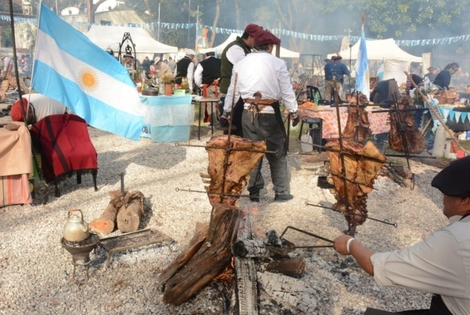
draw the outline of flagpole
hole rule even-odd
[[[161,24],[160,18],[160,14],[161,4],[159,1],[158,10],[158,28],[157,37],[157,41],[159,41],[160,33],[160,22]]]
[[[31,78],[29,90],[31,90],[35,73],[35,64],[34,60],[36,59],[37,53],[37,49],[38,45],[37,44],[37,39],[35,42],[34,54],[32,60]],[[42,14],[41,16],[42,9],[41,11],[42,5],[42,0],[41,0],[38,5],[38,7],[37,11],[38,17],[37,22],[38,20],[36,31],[36,39],[38,38],[39,34],[39,27],[41,19]],[[30,101],[31,93],[29,93],[28,102],[29,105]]]
[[[20,101],[22,106],[21,107],[23,114],[23,118],[26,125],[27,119],[28,108],[27,107],[25,111],[23,99],[21,94],[21,90],[18,67],[18,63],[16,51],[16,44],[15,31],[14,24],[13,5],[12,0],[9,0],[10,12],[10,20],[12,37],[13,55],[13,60],[15,69],[16,83]]]
[[[196,27],[195,42],[195,49],[197,53],[197,48],[198,36],[198,32],[199,22],[198,24],[199,18],[199,4],[197,7]]]

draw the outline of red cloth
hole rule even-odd
[[[40,145],[42,161],[42,168],[45,180],[49,182],[53,181],[58,176],[79,170],[90,170],[97,169],[97,153],[91,141],[88,131],[86,122],[78,116],[70,114],[57,114],[48,116],[34,124],[31,129],[31,135],[34,143]]]

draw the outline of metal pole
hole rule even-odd
[[[190,46],[190,24],[189,26],[190,22],[190,14],[191,0],[188,0],[188,32],[187,45],[188,49]]]
[[[197,10],[196,25],[195,42],[195,49],[197,53],[198,34],[199,20],[199,6],[197,6]]]
[[[157,37],[157,41],[161,40],[159,39],[160,35],[160,22],[161,24],[160,17],[160,9],[161,4],[159,1],[158,10],[158,26]]]
[[[58,8],[57,0],[55,0],[56,8],[56,14],[59,15]]]
[[[21,88],[19,74],[17,53],[15,33],[14,22],[13,5],[12,0],[9,0],[10,10],[10,16],[11,34],[12,38],[13,58],[13,62],[14,64],[16,81],[17,85],[18,95],[22,105],[21,107],[23,110],[23,116],[26,124],[28,109],[24,112],[24,107]]]

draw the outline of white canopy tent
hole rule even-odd
[[[223,51],[229,43],[233,42],[236,38],[237,36],[241,36],[243,34],[240,34],[232,33],[223,43],[215,47],[207,49],[201,49],[199,52],[204,53],[209,50],[214,51],[217,55],[221,55]],[[280,49],[280,57],[283,58],[299,58],[300,54],[297,52],[291,51],[282,47]],[[276,55],[276,48],[274,48],[272,54]]]
[[[409,69],[411,62],[422,62],[422,57],[418,57],[410,54],[404,51],[396,45],[394,39],[390,38],[390,39],[366,41],[368,60],[384,61],[384,73],[383,80],[386,80],[394,78],[399,85],[406,82],[406,76],[403,71],[409,71]],[[357,59],[360,43],[358,40],[350,49],[344,50],[339,53],[344,59],[348,59],[350,55],[353,60]],[[329,59],[336,54],[328,54]],[[369,75],[374,76],[374,72]]]
[[[136,53],[138,59],[142,59],[147,54],[151,59],[154,53],[161,54],[176,54],[178,51],[178,47],[166,45],[153,39],[144,29],[137,27],[115,26],[111,26],[93,25],[85,35],[95,44],[105,50],[110,48],[117,52],[119,48],[119,44],[121,43],[125,32],[129,33],[135,46]],[[121,47],[123,52],[125,47]]]

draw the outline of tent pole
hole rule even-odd
[[[160,19],[160,12],[161,4],[159,1],[158,10],[158,23],[157,36],[157,40],[160,41],[160,22],[161,24]]]
[[[196,27],[195,42],[195,47],[196,53],[197,51],[198,46],[197,48],[198,37],[199,19],[199,4],[197,7]]]

